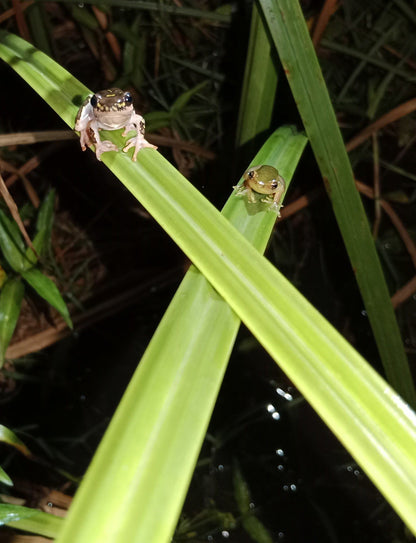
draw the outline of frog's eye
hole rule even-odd
[[[93,95],[91,98],[90,103],[94,109],[97,105],[97,99],[96,95]]]
[[[255,171],[251,170],[250,170],[247,175],[249,175],[247,176],[251,179],[254,178],[255,174]]]
[[[133,101],[133,99],[130,93],[128,92],[127,91],[124,95],[124,100],[126,103],[127,104],[131,104]]]
[[[275,178],[271,183],[271,188],[275,189],[276,187],[277,189],[278,183],[278,182]]]

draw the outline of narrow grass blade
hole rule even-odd
[[[31,31],[31,37],[38,48],[47,54],[52,55],[52,50],[50,44],[50,34],[51,28],[48,28],[48,19],[45,10],[44,2],[36,2],[28,8],[27,12],[26,12]]]
[[[270,534],[264,525],[255,515],[253,508],[253,501],[246,481],[237,462],[234,462],[232,477],[234,490],[234,496],[241,515],[241,523],[243,528],[250,536],[252,541],[259,543],[273,543],[273,540]]]
[[[71,319],[66,305],[58,289],[53,281],[39,270],[40,269],[32,268],[21,272],[21,275],[26,282],[37,292],[37,294],[43,298],[61,314],[67,325],[71,328],[73,327]]]
[[[19,439],[15,433],[6,427],[0,424],[0,441],[16,448],[20,452],[26,456],[30,457],[31,453],[24,443]]]
[[[25,246],[18,227],[14,221],[10,220],[4,212],[0,210],[0,248],[4,257],[13,270],[18,273],[31,263],[29,262],[25,256]]]
[[[352,170],[329,96],[299,3],[292,0],[259,0],[305,126],[327,190],[331,200],[336,217],[364,302],[388,381],[411,405],[416,406],[416,393],[390,297],[362,202],[355,186]]]
[[[270,37],[266,30],[264,22],[260,16],[257,4],[253,2],[251,25],[248,51],[246,60],[242,94],[240,104],[236,138],[238,146],[246,144],[251,141],[250,149],[258,149],[253,140],[262,133],[269,129],[274,105],[278,78],[277,71],[277,65],[273,60]],[[249,156],[251,153],[245,149]]]
[[[13,482],[12,480],[3,469],[3,468],[0,467],[0,483],[4,484],[8,486],[13,486]]]
[[[20,312],[21,305],[24,293],[24,286],[21,280],[17,278],[7,279],[0,291],[0,369],[3,365],[5,360],[5,354],[15,329]]]
[[[51,189],[42,203],[38,213],[36,224],[36,233],[32,243],[39,255],[46,255],[50,252],[51,246],[51,238],[54,215],[55,195],[55,191]]]

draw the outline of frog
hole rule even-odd
[[[237,195],[247,194],[248,203],[255,203],[257,199],[254,193],[268,195],[260,200],[269,204],[269,208],[278,212],[278,216],[280,216],[280,210],[282,206],[280,202],[285,191],[286,187],[284,179],[279,173],[277,169],[272,166],[266,165],[259,165],[248,168],[243,175],[244,182],[240,185],[232,187],[236,190]]]
[[[118,147],[108,140],[102,141],[98,130],[116,130],[124,128],[123,137],[127,135],[129,131],[135,130],[137,135],[128,140],[122,151],[126,152],[134,146],[132,160],[136,162],[138,152],[144,147],[158,149],[144,138],[145,130],[145,121],[143,117],[135,112],[131,93],[117,88],[112,88],[99,91],[87,97],[80,108],[76,117],[75,130],[80,132],[80,143],[83,151],[88,147],[95,145],[96,158],[101,161],[101,154],[110,151],[118,151]]]

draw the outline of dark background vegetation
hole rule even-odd
[[[61,470],[75,477],[82,476],[128,382],[189,263],[166,234],[91,152],[81,153],[77,139],[24,146],[11,146],[0,149],[0,158],[17,168],[37,154],[41,164],[28,176],[40,200],[51,186],[57,191],[57,213],[53,239],[56,262],[64,268],[59,283],[74,317],[92,310],[91,317],[71,335],[41,351],[14,361],[3,373],[0,423],[12,428],[35,453],[39,461],[30,462],[4,448],[0,460],[11,478],[73,492],[76,487]],[[384,542],[414,540],[397,516],[258,343],[242,327],[174,540],[181,541],[268,541],[303,542]],[[63,3],[36,3],[21,16],[3,20],[3,27],[21,35],[50,54],[92,90],[116,86],[132,90],[139,112],[168,111],[180,96],[204,82],[168,126],[158,127],[148,122],[148,132],[168,138],[169,144],[158,148],[216,207],[221,207],[252,157],[234,147],[251,12],[251,1],[229,3],[219,0],[188,0],[161,3],[157,11]],[[416,11],[403,2],[345,0],[330,20],[317,51],[346,142],[380,116],[415,96],[415,39]],[[314,195],[307,207],[277,224],[267,255],[378,371],[379,360],[359,293],[312,152],[307,149],[285,202],[286,206],[304,194]],[[412,112],[378,132],[382,197],[390,202],[410,234],[414,238],[415,158],[415,116]],[[67,129],[52,110],[6,64],[0,63],[0,133]],[[392,294],[414,275],[412,261],[393,223],[383,214],[375,239]],[[52,324],[48,309],[31,294],[27,296],[14,343]],[[251,537],[244,527],[236,500],[236,472],[241,472],[251,493],[253,509],[263,528]],[[372,187],[375,141],[370,138],[350,154],[356,178]],[[281,72],[272,129],[287,122],[302,127],[286,82]],[[411,363],[415,354],[415,302],[410,294],[397,313]],[[164,4],[229,14],[227,22],[168,13]],[[323,7],[323,1],[302,2],[307,21],[312,29]],[[20,208],[30,205],[24,186],[19,180],[9,188]],[[371,223],[375,218],[374,200],[364,200]],[[196,143],[194,151],[181,149],[181,142]],[[92,311],[104,301],[111,301],[106,311]],[[66,252],[67,239],[78,240]],[[0,10],[5,11],[12,5],[3,0]]]

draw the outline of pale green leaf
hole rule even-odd
[[[345,445],[412,529],[416,532],[413,504],[416,500],[416,427],[415,414],[346,341],[250,243],[169,164],[153,149],[143,149],[134,164],[125,153],[106,153],[103,160],[173,238],[215,288],[215,297],[222,296],[245,323],[301,391],[328,425]],[[73,504],[60,543],[125,542],[163,543],[169,541],[172,533],[172,503],[167,521],[160,514],[160,504],[165,502],[150,497],[149,490],[159,486],[166,499],[172,491],[174,470],[167,468],[172,460],[176,469],[183,463],[192,465],[193,453],[177,458],[179,447],[170,448],[173,440],[186,441],[189,432],[177,430],[176,423],[189,411],[199,432],[204,432],[204,420],[199,419],[199,399],[192,401],[193,382],[169,366],[171,351],[160,358],[150,354],[149,363],[140,365],[116,414],[109,431]],[[56,78],[52,77],[53,62],[31,49],[30,62],[23,62],[29,46],[23,40],[0,33],[7,45],[0,45],[0,56],[7,59],[57,111],[62,111],[72,127],[77,107],[67,104],[68,97],[59,90],[62,68],[56,67]],[[239,220],[248,221],[262,213],[273,213],[264,209],[253,210],[244,199],[233,195],[229,201]],[[165,423],[167,429],[161,436],[158,455],[153,458],[146,449],[149,439],[156,441],[154,432]],[[201,370],[201,382],[209,383],[210,377],[199,357],[191,364],[194,372]],[[111,467],[119,475],[111,478],[101,477],[95,487],[91,483],[94,473],[108,473]],[[182,404],[169,410],[171,398],[161,392],[168,389],[175,398],[181,392]],[[67,87],[77,95],[82,87],[66,73]],[[142,392],[151,390],[155,399],[151,404],[142,399]],[[47,89],[42,75],[38,76],[42,63],[49,78]],[[177,336],[178,353],[189,347]],[[151,350],[163,352],[163,344],[157,339]],[[109,500],[110,514],[102,508],[102,496]],[[125,447],[129,452],[121,458],[112,455]],[[109,140],[120,142],[119,134],[109,133]],[[153,425],[156,404],[162,410]],[[227,355],[225,344],[221,342],[222,359]],[[134,478],[138,462],[144,467]],[[155,531],[156,526],[165,535],[161,538]],[[103,535],[101,523],[106,523],[107,529]],[[130,498],[137,493],[141,498],[137,501]],[[116,501],[120,494],[124,498],[121,504]],[[201,340],[210,345],[206,334]],[[149,536],[143,539],[140,528]],[[160,326],[166,331],[166,322]]]

